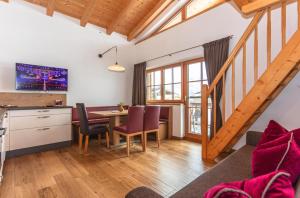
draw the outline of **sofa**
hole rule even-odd
[[[260,139],[262,132],[257,132],[251,131],[246,134],[246,145],[241,148],[223,160],[215,166],[197,178],[189,184],[171,196],[171,198],[197,198],[202,197],[205,192],[212,187],[218,184],[225,182],[230,182],[234,181],[243,180],[251,177],[251,158],[252,152]],[[139,187],[127,193],[126,198],[161,198],[163,197],[152,190],[146,187]]]

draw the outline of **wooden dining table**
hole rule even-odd
[[[103,117],[109,117],[110,119],[110,128],[113,135],[111,135],[109,136],[113,138],[111,140],[113,144],[114,145],[118,145],[120,142],[120,136],[118,134],[114,134],[113,132],[113,128],[117,126],[120,126],[121,122],[121,117],[123,116],[127,116],[128,114],[128,110],[120,111],[115,110],[113,111],[109,110],[111,111],[94,111],[90,112],[90,114],[94,114]]]

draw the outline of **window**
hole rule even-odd
[[[167,68],[169,69],[164,69],[163,74],[164,72],[164,99],[167,100],[181,100],[182,91],[181,86],[182,88],[182,71],[181,73],[182,67],[180,66],[176,66],[178,67]]]
[[[213,7],[214,4],[216,4],[216,0],[193,0],[189,5],[188,3],[186,10],[187,18],[189,18],[204,11],[205,10],[211,7]]]
[[[151,101],[160,100],[161,100],[161,71],[159,70],[160,71],[155,71],[147,73],[147,82],[146,80],[147,88],[147,100]]]
[[[172,19],[163,26],[161,28],[159,31],[162,31],[171,27],[181,22],[182,20],[182,12],[179,12],[175,17],[171,18]]]
[[[154,102],[171,102],[182,101],[182,67],[180,64],[176,64],[178,65],[167,66],[152,70],[147,71],[147,101]]]
[[[186,112],[188,116],[187,119],[187,133],[189,134],[200,135],[201,133],[201,88],[203,84],[208,84],[205,62],[197,60],[196,61],[192,61],[187,63],[186,65],[187,71],[187,78],[186,87],[187,91]],[[211,100],[209,99],[208,104],[209,108],[209,116],[210,114],[212,106],[211,104]],[[209,117],[208,115],[209,122],[207,123],[210,123],[210,115]]]

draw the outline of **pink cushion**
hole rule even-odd
[[[292,130],[294,131],[289,132],[274,121],[270,121],[269,125],[265,131],[257,147],[253,152],[252,159],[252,173],[253,177],[255,177],[275,171],[280,170],[288,172],[291,176],[290,178],[292,183],[295,183],[300,174],[300,129]]]
[[[271,173],[257,177],[252,179],[241,181],[221,184],[214,187],[205,193],[204,198],[294,198],[295,193],[293,187],[289,178],[289,174],[285,172],[280,171],[276,171]]]

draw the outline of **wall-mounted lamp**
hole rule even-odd
[[[118,60],[117,62],[118,57],[118,53],[117,46],[115,46],[107,50],[103,53],[98,55],[99,57],[100,58],[101,58],[107,53],[113,49],[116,49],[116,63],[112,65],[108,66],[108,70],[116,72],[124,72],[126,70],[124,66],[118,64]]]

